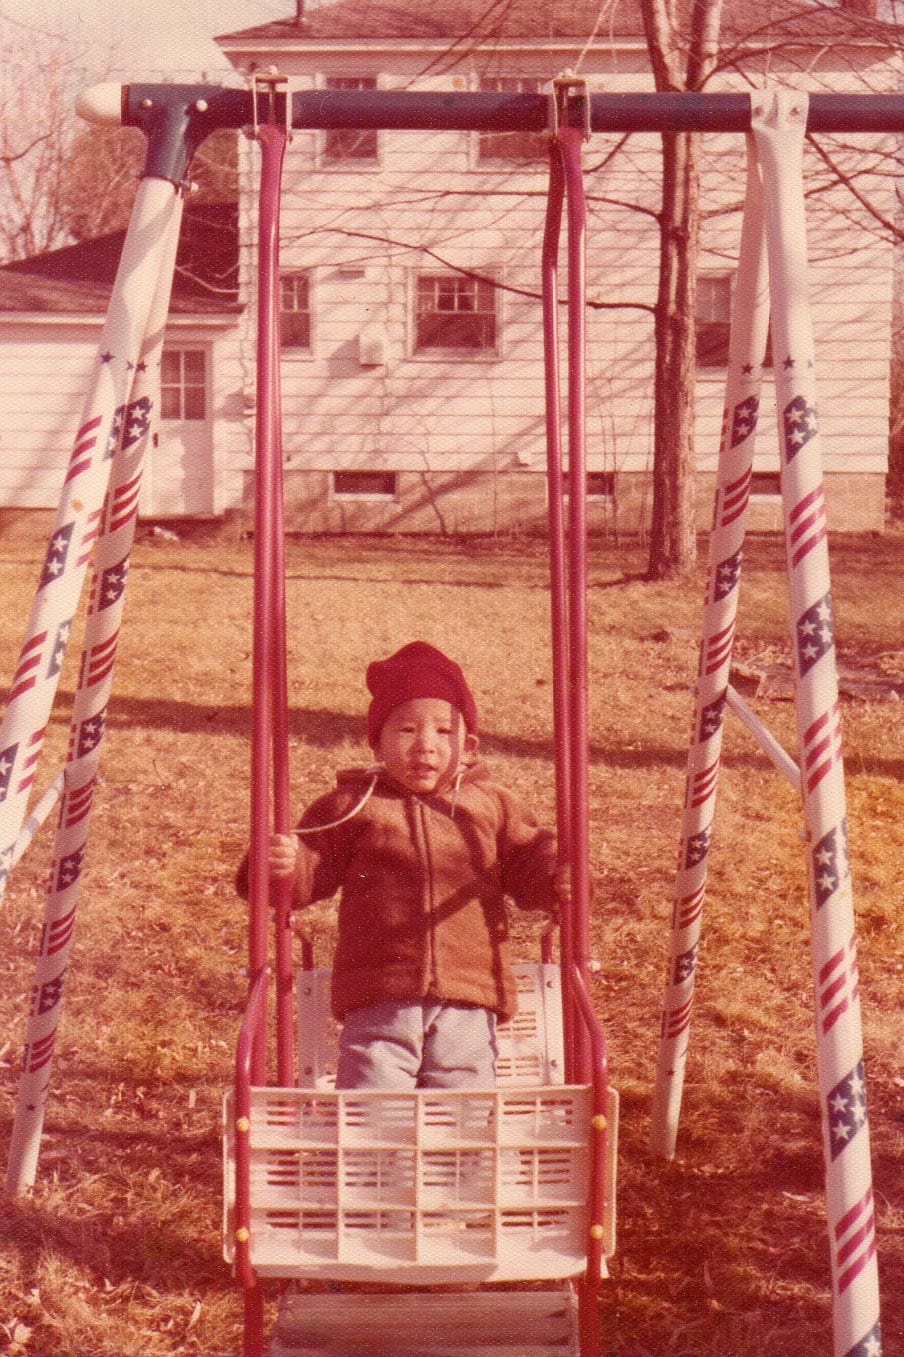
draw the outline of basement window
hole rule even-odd
[[[397,473],[389,471],[364,470],[360,471],[336,471],[332,473],[332,485],[333,497],[337,499],[395,499],[397,495]]]
[[[753,472],[751,477],[750,492],[751,496],[768,496],[773,497],[781,495],[780,472]]]
[[[588,471],[587,476],[587,501],[613,501],[615,497],[615,471]],[[563,493],[567,498],[569,491],[569,476],[567,470],[563,474]]]

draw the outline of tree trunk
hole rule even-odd
[[[699,237],[698,137],[695,133],[663,133],[663,190],[660,220],[660,266],[655,328],[656,344],[654,418],[653,510],[648,572],[649,578],[664,578],[689,570],[696,562],[696,523],[694,437],[695,332],[696,271]]]

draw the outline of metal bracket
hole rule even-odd
[[[583,141],[591,138],[591,109],[589,93],[586,78],[567,69],[553,79],[549,97],[548,132],[551,138],[555,140],[561,125],[569,125],[568,112],[572,102],[570,95],[575,93],[581,109]]]
[[[272,125],[277,123],[277,94],[282,91],[284,100],[283,115],[287,143],[292,141],[292,124],[291,101],[288,88],[288,78],[280,73],[277,67],[271,66],[264,71],[254,71],[251,75],[251,83],[253,118],[253,137],[257,140],[261,123],[258,112],[258,97],[261,93],[266,101],[267,116],[266,123]]]

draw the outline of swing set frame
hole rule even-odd
[[[103,564],[131,544],[137,501],[153,386],[147,374],[162,341],[183,192],[192,156],[208,134],[219,128],[250,128],[263,153],[260,219],[255,500],[255,603],[249,995],[236,1061],[236,1272],[246,1294],[246,1354],[262,1352],[262,1293],[249,1250],[250,1170],[241,1127],[252,1088],[266,1083],[271,904],[275,905],[276,1073],[279,1087],[294,1083],[289,903],[285,894],[272,901],[264,846],[272,829],[289,829],[279,367],[278,332],[278,214],[282,157],[292,129],[360,128],[550,132],[550,186],[542,256],[554,709],[559,843],[572,868],[573,901],[562,922],[560,953],[567,1080],[592,1087],[588,1267],[579,1288],[581,1357],[597,1353],[596,1290],[602,1269],[607,1073],[605,1038],[590,1002],[587,759],[586,469],[584,441],[586,215],[580,169],[580,143],[595,132],[636,131],[740,132],[748,135],[764,115],[755,95],[666,94],[594,95],[567,73],[546,94],[289,91],[277,73],[256,78],[250,91],[203,85],[103,85],[84,92],[77,107],[89,121],[139,127],[147,137],[145,167],[99,351],[99,363],[76,440],[48,554],[77,546],[65,569],[43,574],[16,675],[59,620],[61,638],[93,549],[96,585]],[[22,752],[11,783],[17,790],[0,807],[0,846],[14,861],[35,830],[24,814],[58,668],[42,684],[14,683],[0,745]],[[61,993],[61,985],[29,1029],[21,1092],[31,1101],[14,1131],[7,1186],[20,1191],[34,1179]],[[815,94],[790,96],[797,131],[870,132],[904,131],[904,96]],[[836,1357],[880,1351],[875,1259],[869,1251],[839,1295],[833,1289]],[[62,797],[61,826],[69,798],[90,793],[100,742],[88,730],[102,720],[108,688],[76,695],[72,758],[57,784]],[[557,269],[563,206],[568,221],[568,522],[565,518],[558,384]],[[81,828],[60,840],[56,862],[72,862],[74,877],[57,879],[57,918],[72,918],[87,815]],[[835,1225],[843,1266],[867,1228],[851,1206]],[[660,1124],[658,1150],[668,1155],[671,1126]],[[126,350],[142,358],[117,367],[114,356]],[[126,431],[126,414],[137,420],[135,436]],[[58,970],[63,946],[53,947]],[[54,937],[52,916],[44,937]]]

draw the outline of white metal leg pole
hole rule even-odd
[[[76,611],[89,558],[95,556],[84,647],[74,706],[55,848],[25,1044],[7,1174],[7,1190],[23,1192],[34,1183],[66,971],[73,935],[77,898],[123,606],[127,571],[138,506],[142,464],[150,429],[151,393],[155,390],[178,237],[182,200],[168,181],[144,180],[139,188],[97,360],[100,373],[88,401],[66,486],[75,485],[74,495],[64,493],[34,608],[40,620],[34,650],[39,656],[51,633],[60,637],[48,663],[33,668],[26,719],[42,732],[53,701],[65,641]],[[51,610],[64,620],[48,629],[45,618]],[[24,795],[33,774],[32,765],[18,789]],[[36,761],[41,740],[30,741]],[[93,438],[84,436],[86,427],[97,431]]]
[[[681,1106],[695,976],[721,752],[723,717],[728,685],[763,364],[769,317],[761,184],[754,146],[748,139],[748,171],[720,450],[692,734],[689,750],[668,970],[663,1005],[658,1063],[651,1118],[651,1150],[665,1158],[674,1155]]]
[[[807,96],[786,90],[752,98],[752,125],[764,176],[776,394],[780,429],[783,504],[790,590],[791,631],[796,683],[796,711],[808,863],[817,1049],[831,1258],[835,1357],[879,1357],[881,1347],[874,1214],[851,880],[847,850],[846,811],[824,497],[815,387],[813,336],[808,302],[806,229],[803,194],[803,149],[807,118]]]
[[[0,729],[0,894],[4,892],[12,853],[24,816],[83,580],[98,532],[109,480],[119,416],[132,385],[135,364],[145,334],[159,267],[160,253],[153,248],[173,207],[174,188],[162,180],[144,180],[140,185],[90,383],[19,659],[13,677],[6,714]]]

